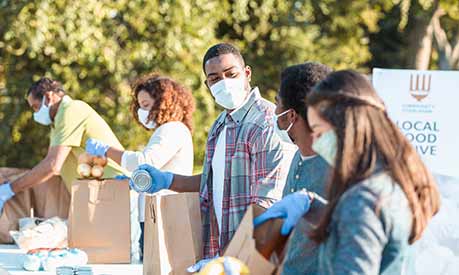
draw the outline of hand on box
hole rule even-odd
[[[204,259],[199,261],[195,264],[187,269],[188,272],[200,272],[194,275],[211,275],[215,274],[234,275],[246,275],[251,274],[246,264],[236,258],[228,256],[220,257],[216,256],[216,257],[209,259]]]
[[[0,185],[0,214],[2,211],[5,203],[15,195],[11,187],[11,183],[9,182],[4,182],[4,183]]]
[[[299,191],[292,194],[287,195],[281,200],[275,203],[268,209],[265,212],[254,219],[254,226],[256,227],[262,224],[268,220],[276,218],[280,218],[285,219],[281,228],[281,235],[288,235],[301,217],[308,212],[311,203],[311,199],[307,192],[303,191]]]
[[[92,155],[99,156],[106,156],[106,154],[110,146],[99,140],[91,138],[89,138],[86,142],[86,152]]]
[[[223,266],[225,275],[240,275],[240,267],[236,262],[232,261],[231,261],[229,257],[225,257],[223,262]]]
[[[217,257],[206,259],[202,259],[198,261],[198,262],[191,266],[187,268],[187,272],[191,273],[198,272],[206,265],[213,260],[219,257],[217,255]]]
[[[145,190],[139,190],[137,187],[135,182],[134,182],[131,177],[130,184],[131,188],[138,192],[155,193],[161,190],[165,189],[169,189],[172,183],[173,179],[173,174],[169,172],[163,172],[150,165],[146,164],[142,164],[136,169],[139,170],[143,170],[147,172],[150,176],[151,178],[151,185],[149,189]]]

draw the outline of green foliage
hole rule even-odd
[[[388,0],[386,1],[376,1],[381,3],[386,2],[382,5],[384,14],[380,18],[378,22],[378,32],[370,34],[370,50],[372,57],[369,63],[369,67],[402,68],[414,68],[413,60],[417,50],[415,47],[421,45],[420,41],[425,33],[433,15],[438,7],[446,12],[445,16],[441,16],[441,23],[449,41],[456,42],[459,32],[459,2],[456,0]],[[438,53],[434,42],[431,55],[430,69],[438,69]]]
[[[134,124],[129,109],[130,99],[130,84],[138,76],[152,71],[156,71],[173,77],[192,89],[196,102],[194,142],[196,167],[201,166],[208,130],[219,111],[204,84],[201,60],[207,48],[218,41],[229,41],[240,47],[248,65],[253,69],[252,84],[258,86],[265,97],[272,99],[278,87],[280,73],[286,66],[306,61],[319,61],[336,69],[351,68],[368,73],[371,65],[383,64],[389,67],[402,67],[406,35],[413,12],[431,8],[433,0],[408,1],[404,0],[325,0],[321,1],[307,0],[286,1],[282,0],[149,0],[83,0],[79,1],[59,0],[0,0],[0,103],[0,166],[32,167],[46,154],[48,129],[33,122],[32,113],[24,98],[24,94],[33,81],[44,75],[60,80],[72,97],[86,101],[105,118],[126,148],[133,150],[141,148],[147,141],[151,133]],[[449,26],[457,25],[459,13],[456,0],[445,0],[440,4],[448,6],[448,17],[444,22]]]
[[[192,5],[187,1],[71,1],[61,0],[52,2],[46,1],[24,2],[20,8],[8,2],[2,12],[9,15],[10,21],[5,27],[0,40],[4,87],[1,96],[2,131],[0,165],[21,166],[32,166],[46,153],[48,128],[36,125],[31,119],[31,113],[24,99],[24,93],[33,81],[44,75],[57,79],[64,83],[65,88],[72,97],[86,101],[98,111],[109,123],[126,148],[135,149],[146,143],[150,134],[137,125],[133,124],[129,111],[130,93],[130,82],[140,75],[152,71],[156,71],[172,76],[191,88],[196,99],[198,112],[195,117],[196,132],[194,138],[196,148],[203,148],[206,137],[206,132],[215,114],[213,101],[203,84],[203,78],[200,65],[201,57],[209,45],[214,43],[213,28],[218,19],[216,3],[210,3],[206,1],[195,1]],[[202,150],[197,150],[197,157],[202,159]]]
[[[218,27],[217,35],[218,39],[237,41],[244,54],[247,63],[253,67],[253,82],[259,86],[262,91],[271,93],[267,98],[271,98],[277,89],[280,72],[287,66],[306,61],[318,61],[337,69],[350,68],[366,70],[362,67],[371,57],[367,46],[368,42],[368,35],[366,29],[377,24],[377,16],[370,16],[371,9],[367,1],[334,0],[319,1],[247,0],[245,1],[229,1],[230,10]]]

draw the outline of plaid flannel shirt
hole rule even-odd
[[[207,258],[223,254],[223,250],[232,238],[248,206],[252,204],[257,204],[267,208],[274,202],[282,197],[282,192],[290,163],[296,147],[283,143],[275,133],[271,122],[274,111],[274,105],[261,97],[258,89],[254,88],[245,104],[241,108],[230,114],[225,111],[221,113],[209,132],[200,190],[201,209],[203,225],[203,257]],[[212,197],[212,161],[218,137],[226,124],[226,137],[225,162],[221,231],[219,233]]]

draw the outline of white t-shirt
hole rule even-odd
[[[218,137],[214,153],[212,160],[212,189],[214,208],[218,224],[219,232],[221,232],[222,210],[223,193],[224,187],[225,167],[226,145],[226,131],[227,127],[225,125]]]
[[[122,156],[121,166],[132,173],[140,164],[148,164],[160,170],[182,175],[192,175],[193,169],[193,146],[191,133],[183,122],[174,121],[163,124],[155,130],[148,143],[142,151],[125,151]],[[139,194],[139,221],[144,223],[145,217],[145,194]]]
[[[224,187],[225,169],[226,145],[226,134],[227,126],[225,125],[223,129],[220,133],[218,137],[217,142],[211,164],[212,168],[212,179],[213,191],[212,189],[213,197],[214,209],[218,225],[219,232],[221,232],[222,214],[222,207]],[[246,104],[254,91],[251,91],[247,96],[243,103],[229,114],[233,114]]]
[[[302,160],[303,161],[312,159],[318,156],[319,155],[316,155],[304,156],[300,154],[300,157]]]

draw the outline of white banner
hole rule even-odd
[[[432,172],[449,176],[459,177],[459,71],[427,71],[382,69],[374,68],[372,78],[374,87],[385,103],[390,117],[401,129],[414,146]]]

